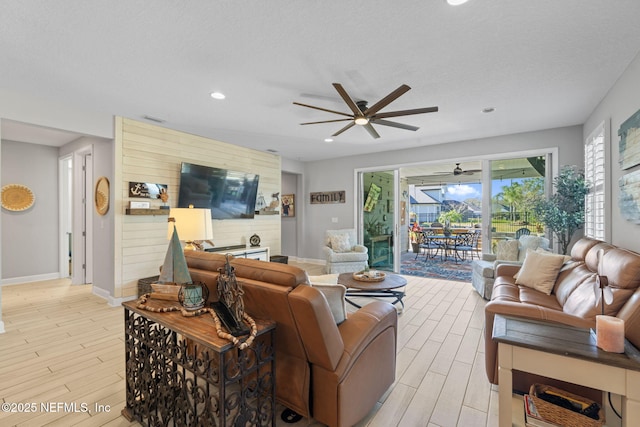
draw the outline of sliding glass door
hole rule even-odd
[[[485,229],[488,230],[487,238],[482,242],[491,246],[482,251],[486,253],[493,252],[498,241],[506,239],[517,238],[524,234],[544,235],[545,230],[536,215],[534,208],[537,201],[544,199],[548,183],[547,174],[550,155],[539,155],[536,156],[502,159],[488,161],[489,167],[491,184],[487,190],[490,191],[489,220],[485,224]]]
[[[364,245],[368,248],[370,268],[389,271],[399,271],[399,263],[396,256],[397,243],[399,218],[398,211],[399,204],[397,199],[399,174],[397,170],[378,170],[358,173],[358,190],[359,198],[357,210],[358,214],[359,231]]]

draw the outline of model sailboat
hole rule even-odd
[[[172,235],[159,278],[158,282],[162,284],[174,284],[178,285],[192,283],[192,280],[189,272],[184,254],[178,235],[176,228],[174,223],[174,227]]]
[[[204,305],[201,289],[197,290],[193,290],[189,289],[192,284],[192,280],[189,272],[184,254],[176,228],[174,223],[172,235],[162,267],[158,282],[152,285],[153,291],[150,298],[178,301],[188,296],[189,301],[187,305],[182,304],[189,310],[194,310],[200,308]],[[182,289],[184,285],[188,290]],[[182,298],[179,296],[182,290]]]

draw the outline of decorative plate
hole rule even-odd
[[[251,246],[254,247],[259,246],[261,241],[260,237],[256,234],[254,234],[250,237],[249,241]]]
[[[10,211],[23,211],[33,206],[35,199],[33,192],[26,186],[18,184],[8,184],[2,188],[2,193],[1,197],[2,201],[2,207]]]
[[[374,270],[370,270],[368,271],[364,271],[353,273],[353,277],[355,280],[367,282],[379,282],[385,280],[386,274],[382,272]]]
[[[103,176],[98,179],[96,183],[94,199],[95,206],[97,213],[101,215],[105,215],[108,211],[109,207],[109,182],[108,178]]]

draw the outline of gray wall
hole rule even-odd
[[[640,108],[640,54],[639,54],[589,117],[584,126],[584,139],[603,121],[610,123],[610,133],[607,139],[610,158],[609,188],[607,190],[611,196],[610,225],[610,231],[607,238],[612,244],[640,252],[640,225],[633,224],[622,217],[618,207],[619,191],[618,182],[619,178],[626,173],[640,169],[638,166],[623,172],[619,166],[619,138],[617,134],[620,125]]]
[[[30,188],[35,196],[35,203],[30,209],[19,212],[13,212],[2,209],[1,215],[2,233],[2,279],[7,279],[36,276],[42,280],[58,277],[59,269],[59,252],[58,231],[59,225],[58,192],[58,149],[54,147],[8,141],[2,141],[1,182],[3,186],[9,184],[22,184]]]
[[[480,158],[502,153],[506,154],[529,150],[557,148],[559,165],[583,165],[583,151],[582,126],[568,127],[445,144],[433,145],[416,148],[355,156],[307,163],[305,167],[304,183],[305,187],[304,201],[306,226],[303,243],[299,239],[299,256],[311,259],[322,259],[321,248],[325,229],[355,227],[354,183],[355,177],[354,169],[375,167],[382,169],[398,166],[442,160],[450,161],[462,158]],[[346,204],[310,205],[308,194],[312,191],[346,190]],[[332,223],[330,218],[338,218],[338,223]]]

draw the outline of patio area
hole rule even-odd
[[[400,274],[420,277],[459,281],[466,282],[471,282],[471,260],[458,260],[456,264],[453,259],[448,258],[443,261],[439,255],[433,258],[428,258],[422,253],[418,255],[417,260],[415,253],[410,251],[402,253],[401,260]]]

